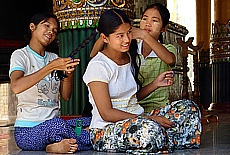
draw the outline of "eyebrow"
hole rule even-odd
[[[118,33],[115,35],[120,35],[125,33]]]
[[[120,35],[125,33],[116,33],[116,35]],[[130,29],[128,30],[129,32],[132,28],[131,26]]]
[[[159,19],[161,18],[155,17],[151,17],[154,18],[161,20]],[[142,16],[144,17],[148,17],[150,16],[144,15]]]
[[[48,23],[52,25],[52,23],[48,21],[44,21],[41,23]],[[58,27],[57,27],[53,29],[58,29]]]

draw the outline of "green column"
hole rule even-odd
[[[133,20],[134,12],[134,1],[132,0],[115,1],[113,0],[109,1],[105,0],[99,1],[94,1],[64,0],[53,0],[53,12],[57,17],[60,23],[60,27],[61,31],[58,37],[59,43],[59,55],[62,57],[67,57],[74,49],[78,47],[83,40],[86,39],[97,26],[100,15],[105,11],[109,9],[114,8],[120,9],[125,11],[128,16]],[[68,115],[78,115],[82,114],[84,107],[88,101],[88,92],[87,88],[82,79],[84,73],[88,63],[90,59],[89,56],[94,43],[95,43],[97,37],[84,47],[74,58],[80,58],[80,64],[76,68],[76,70],[74,74],[73,91],[71,99],[67,102],[61,99],[61,115],[65,116]]]
[[[82,77],[84,73],[90,58],[89,56],[92,49],[93,45],[96,40],[96,36],[95,39],[94,39],[82,49],[78,52],[79,53],[73,57],[76,58],[80,58],[80,64],[77,66],[74,74],[73,91],[71,99],[69,101],[65,101],[61,99],[61,115],[80,115],[82,112],[85,105],[88,101],[88,91],[86,86],[84,82],[83,81]],[[76,48],[80,45],[80,43],[88,37],[94,29],[93,28],[90,28],[86,29],[82,29],[66,30],[60,33],[58,37],[59,43],[59,53],[60,57],[68,57],[69,54]]]

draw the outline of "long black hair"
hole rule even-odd
[[[140,74],[140,71],[139,73],[141,61],[139,56],[137,52],[138,47],[137,44],[137,40],[135,39],[134,38],[131,42],[130,47],[129,49],[131,58],[132,72],[134,76],[134,78],[136,82],[139,87],[138,89],[140,90],[142,86],[142,84],[138,77],[140,75],[141,78],[145,78]]]

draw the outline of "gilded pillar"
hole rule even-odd
[[[197,43],[203,41],[204,41],[203,47],[202,48],[199,52],[198,62],[199,66],[199,78],[200,102],[202,106],[207,110],[211,102],[211,84],[212,86],[211,77],[211,68],[209,56],[210,50],[209,52],[210,44],[211,24],[211,0],[196,0],[196,41]]]
[[[230,16],[230,4],[229,0],[214,0],[214,21],[218,21],[220,24],[224,24],[229,20]]]
[[[66,57],[76,48],[80,45],[82,41],[88,37],[96,28],[101,14],[105,11],[112,8],[118,8],[126,12],[126,13],[132,20],[134,15],[134,0],[117,0],[119,1],[111,0],[102,0],[98,1],[82,0],[53,0],[53,11],[59,20],[60,24],[61,31],[58,36],[59,46],[59,55],[62,57]],[[82,77],[84,73],[88,63],[90,59],[89,55],[93,46],[93,45],[97,38],[95,38],[81,50],[74,58],[80,58],[81,60],[80,64],[76,68],[74,75],[73,93],[71,98],[68,102],[61,99],[61,116],[81,115],[85,107],[88,103],[88,92],[87,88],[83,82]]]
[[[210,42],[211,22],[211,0],[196,0],[196,16],[197,20],[196,25],[196,34],[197,38],[196,42],[204,41],[204,44],[203,49],[207,50],[208,49],[209,49]]]
[[[214,9],[214,13],[215,23],[212,24],[212,33],[210,41],[210,47],[212,71],[212,103],[210,107],[210,109],[214,109],[223,110],[229,112],[230,110],[230,95],[229,97],[230,91],[230,71],[229,73],[230,67],[230,13],[230,4],[228,0],[215,0]]]

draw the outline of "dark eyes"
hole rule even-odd
[[[125,36],[122,34],[117,36],[119,38],[123,38]],[[132,32],[132,31],[131,30],[126,33],[129,34]]]
[[[52,31],[56,34],[57,34],[57,30],[55,29]]]
[[[53,31],[52,29],[53,33],[57,34],[57,29],[53,29]],[[48,28],[50,28],[50,24],[46,24],[44,25]]]
[[[155,20],[151,20],[154,22],[158,22],[160,21],[153,19]],[[143,21],[144,19],[144,21],[148,19],[146,18],[142,18]]]
[[[124,36],[122,35],[118,35],[118,38],[122,38]]]

